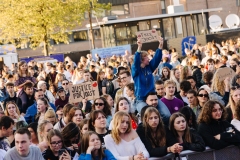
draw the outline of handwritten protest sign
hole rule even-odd
[[[91,82],[87,82],[75,85],[70,86],[69,89],[70,95],[69,100],[71,103],[75,103],[83,101],[81,100],[83,99],[92,100],[99,97],[99,92],[98,85],[97,81],[93,81]]]
[[[233,69],[232,69],[228,67],[223,67],[225,68],[220,68],[216,71],[215,76],[217,76],[217,78],[221,81],[222,81],[227,77],[229,77],[231,80],[236,74]]]
[[[154,41],[158,41],[158,35],[156,29],[151,29],[153,30],[141,31],[140,31],[136,33],[138,39],[139,38],[140,38],[142,43],[145,43]]]

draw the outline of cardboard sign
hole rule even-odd
[[[137,32],[137,38],[140,38],[142,43],[152,42],[153,41],[158,41],[158,35],[156,29],[151,29],[153,30],[141,31]]]
[[[75,85],[70,86],[69,89],[70,96],[69,98],[69,102],[74,103],[80,102],[83,100],[81,99],[93,100],[99,97],[99,92],[98,85],[97,81],[90,81],[92,82],[87,82]]]
[[[229,79],[231,80],[236,74],[233,69],[232,69],[228,67],[223,67],[225,68],[220,68],[216,71],[215,76],[217,76],[217,78],[221,81],[222,81],[227,77],[231,78]]]

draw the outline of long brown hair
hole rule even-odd
[[[160,116],[159,112],[156,108],[152,107],[148,107],[150,108],[147,108],[144,114],[143,121],[143,125],[145,130],[145,134],[150,140],[153,148],[155,148],[159,146],[165,146],[166,144],[166,135],[163,122]],[[155,132],[156,133],[155,137],[152,129],[149,125],[148,122],[149,118],[152,113],[156,113],[159,119],[159,123]]]
[[[89,146],[89,144],[90,136],[94,134],[98,136],[99,138],[98,134],[92,131],[90,131],[86,132],[83,136],[81,142],[81,147],[80,145],[81,151],[81,153],[87,154],[86,153]],[[104,154],[102,146],[100,144],[100,149],[98,150],[98,154],[99,160],[102,160],[103,158],[104,156],[105,158],[105,154]]]
[[[18,64],[18,73],[22,78],[22,73],[20,67],[25,64],[27,65],[26,61],[20,61]],[[27,78],[29,76],[30,78],[30,73],[28,72],[28,68],[27,68],[25,73]]]
[[[106,119],[106,116],[104,112],[100,110],[94,110],[96,111],[92,111],[90,114],[90,116],[88,124],[88,129],[92,131],[95,131],[95,126],[94,128],[95,121],[98,117],[99,114],[101,114],[105,116]]]
[[[103,111],[106,116],[112,115],[111,114],[111,108],[108,103],[104,97],[100,97],[95,99],[93,104],[92,105],[92,110],[95,110],[95,104],[96,100],[100,99],[101,100],[103,101],[104,105],[104,107],[102,111]]]
[[[185,119],[186,123],[186,128],[184,132],[183,142],[184,141],[185,141],[189,143],[191,143],[191,137],[190,130],[187,123],[185,116],[181,113],[179,112],[175,112],[177,113],[173,113],[170,118],[170,122],[169,127],[170,131],[177,137],[179,137],[179,136],[175,128],[174,127],[174,123],[176,119],[176,118],[181,117],[183,117]]]

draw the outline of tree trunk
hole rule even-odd
[[[92,5],[89,12],[88,11],[89,17],[90,31],[91,40],[92,44],[92,49],[95,49],[95,41],[93,32],[92,21]]]
[[[49,56],[49,47],[47,42],[44,42],[44,48],[43,53],[44,51],[44,56]]]

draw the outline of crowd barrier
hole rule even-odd
[[[207,149],[203,152],[196,152],[188,150],[181,152],[180,156],[180,160],[240,160],[240,148],[236,146],[230,146],[220,150],[214,150],[208,147],[205,148]],[[175,160],[175,154],[169,154],[163,157],[152,157],[147,160]]]

